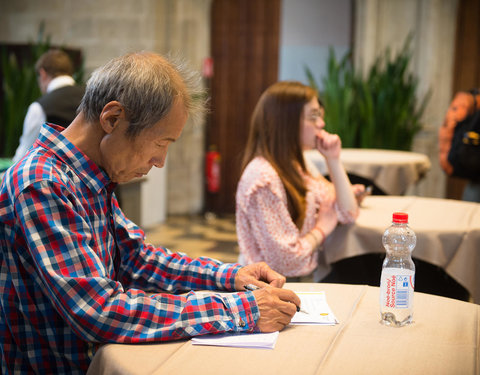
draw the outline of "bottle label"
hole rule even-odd
[[[411,270],[401,269],[386,268],[382,270],[381,281],[381,305],[388,308],[403,308],[407,309],[412,307],[413,303],[414,281],[414,271]]]

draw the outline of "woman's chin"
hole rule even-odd
[[[303,145],[302,148],[303,151],[306,151],[316,149],[316,146],[314,145]]]

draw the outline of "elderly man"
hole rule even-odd
[[[191,98],[196,95],[193,76],[182,67],[152,53],[133,53],[113,60],[94,72],[89,81],[76,118],[65,130],[51,124],[44,124],[32,151],[7,171],[0,188],[0,325],[2,373],[82,373],[86,371],[98,345],[104,343],[141,343],[179,339],[207,333],[269,331],[281,330],[290,321],[301,301],[294,292],[281,288],[286,279],[263,264],[256,264],[241,268],[238,264],[225,264],[209,258],[192,259],[181,253],[173,253],[164,248],[155,248],[144,241],[144,233],[124,216],[112,191],[116,185],[147,174],[152,167],[163,167],[169,144],[179,138],[188,116],[198,112],[200,104]],[[197,289],[239,291],[231,294],[194,293]],[[254,291],[245,291],[243,286],[250,283],[261,287]]]

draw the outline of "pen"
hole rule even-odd
[[[246,290],[253,291],[261,288],[253,284],[246,284],[248,285],[244,285],[244,287]],[[303,312],[301,313],[310,314],[307,311],[298,306],[296,306],[297,313],[298,312]]]

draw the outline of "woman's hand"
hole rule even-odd
[[[355,184],[351,186],[357,202],[360,206],[366,196],[371,195],[372,190],[372,186],[371,185],[367,188],[362,184]]]
[[[331,134],[326,131],[322,129],[317,133],[316,142],[316,148],[327,160],[332,158],[337,159],[340,157],[341,145],[341,141],[340,137],[336,134]]]

